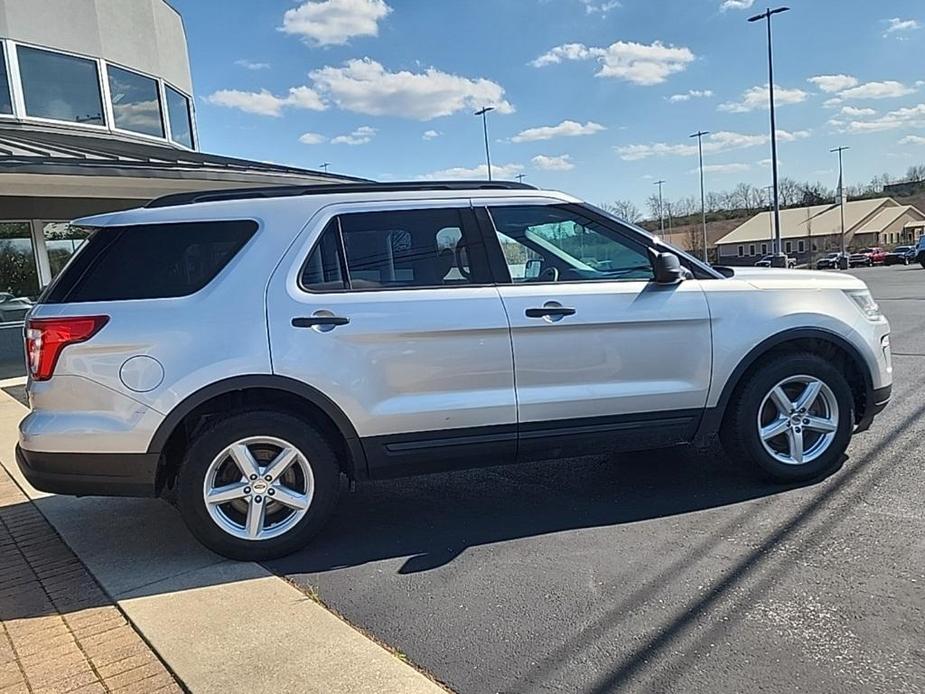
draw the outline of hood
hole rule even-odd
[[[734,267],[734,277],[748,282],[757,288],[766,289],[867,289],[866,284],[854,276],[840,272],[827,272],[797,269],[770,268],[756,267]]]

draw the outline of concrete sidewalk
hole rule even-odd
[[[326,694],[377,692],[438,693],[446,690],[281,579],[257,564],[228,561],[206,550],[190,537],[174,508],[158,500],[63,497],[41,493],[29,486],[14,465],[16,426],[28,410],[8,393],[0,390],[0,463],[30,499],[19,506],[41,513],[102,588],[97,601],[112,600],[186,688],[194,692],[314,692]],[[0,642],[0,663],[4,651]]]

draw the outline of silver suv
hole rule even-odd
[[[376,479],[470,467],[707,442],[719,433],[732,457],[784,482],[814,478],[837,468],[853,433],[865,429],[890,398],[892,375],[888,325],[863,282],[849,275],[757,268],[711,268],[636,227],[567,195],[517,184],[431,183],[332,186],[216,192],[169,196],[140,209],[82,219],[92,234],[31,312],[26,329],[31,412],[20,425],[19,465],[31,484],[46,491],[82,495],[162,495],[175,500],[192,533],[214,551],[238,559],[263,559],[293,552],[319,531],[334,507],[343,480]]]

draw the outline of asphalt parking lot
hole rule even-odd
[[[405,654],[413,662],[459,692],[759,691],[914,692],[925,690],[925,412],[925,270],[912,266],[852,270],[867,282],[893,325],[895,380],[893,401],[868,432],[853,439],[844,466],[825,480],[803,487],[780,487],[759,481],[717,450],[704,452],[682,449],[626,456],[616,460],[581,460],[436,475],[400,481],[362,484],[342,505],[323,537],[303,552],[268,565],[362,629]]]

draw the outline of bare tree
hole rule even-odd
[[[641,218],[642,214],[638,207],[631,201],[618,199],[610,203],[605,203],[601,205],[602,208],[627,221],[634,223],[638,222]]]
[[[906,176],[906,180],[910,182],[916,182],[925,180],[925,164],[917,164],[909,167]]]

